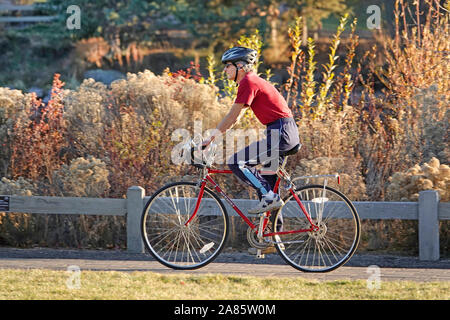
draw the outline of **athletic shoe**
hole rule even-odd
[[[278,209],[284,205],[284,203],[278,194],[274,193],[271,190],[270,192],[263,196],[261,200],[256,207],[253,208],[248,210],[249,215],[250,214],[255,214],[269,211]]]

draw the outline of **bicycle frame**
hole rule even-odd
[[[245,222],[248,226],[256,232],[258,232],[258,227],[247,218],[237,206],[211,177],[210,174],[232,174],[232,170],[224,170],[207,168],[207,172],[201,181],[200,190],[195,207],[194,211],[191,216],[185,224],[186,227],[193,219],[196,215],[203,197],[204,189],[208,182],[212,184],[214,188],[230,205],[235,211]],[[315,225],[300,199],[295,193],[292,183],[289,188],[289,191],[298,204],[301,210],[311,225],[311,227],[307,229],[301,229],[295,230],[264,233],[264,231],[269,221],[270,212],[265,212],[262,229],[263,230],[262,237],[269,237],[277,235],[291,234],[296,233],[315,231],[320,228],[316,225]],[[284,175],[282,171],[278,170],[276,173],[278,176],[273,192],[277,193],[279,188],[280,183]]]

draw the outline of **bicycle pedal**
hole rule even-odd
[[[259,259],[263,259],[265,258],[265,254],[261,252],[263,251],[259,249],[257,251],[256,258]]]
[[[254,256],[258,259],[262,259],[265,258],[265,253],[264,255],[263,250],[254,248],[255,247],[252,247],[248,249],[248,253],[252,255],[256,255]]]

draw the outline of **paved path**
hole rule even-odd
[[[374,265],[379,266],[381,281],[398,280],[407,280],[420,282],[439,281],[450,281],[450,259],[443,259],[433,262],[424,262],[415,257],[405,257],[386,255],[355,255],[346,265],[331,272],[322,274],[301,272],[288,265],[276,254],[266,255],[266,259],[257,259],[253,256],[246,253],[223,253],[212,263],[200,269],[192,271],[176,271],[162,265],[149,256],[141,254],[131,254],[124,251],[69,250],[59,250],[39,248],[35,249],[26,249],[4,248],[0,247],[0,268],[17,268],[21,269],[38,268],[61,270],[67,270],[68,266],[75,265],[84,270],[144,271],[177,274],[183,273],[196,274],[214,274],[245,275],[277,277],[299,277],[307,279],[324,280],[355,279],[367,280],[373,274],[368,267]]]

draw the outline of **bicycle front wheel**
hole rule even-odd
[[[311,229],[311,224],[293,195],[289,194],[285,200],[285,204],[277,213],[275,219],[275,230],[282,230],[275,245],[278,252],[288,264],[299,270],[306,272],[326,272],[334,270],[348,261],[355,251],[358,245],[360,236],[360,221],[356,210],[348,198],[338,191],[328,186],[314,185],[309,185],[296,190],[295,192],[314,224],[318,227],[316,230],[299,232],[297,231]]]
[[[153,257],[164,265],[174,269],[194,269],[202,267],[214,260],[223,248],[228,234],[228,217],[225,207],[215,193],[205,187],[198,209],[194,217],[192,217],[199,199],[200,188],[197,184],[188,182],[179,182],[166,185],[156,192],[149,200],[146,205],[142,216],[141,225],[144,244]]]

